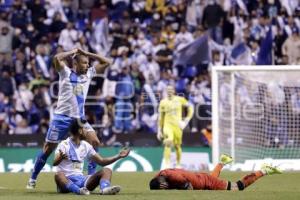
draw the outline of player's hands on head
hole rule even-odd
[[[87,54],[87,52],[79,48],[78,49],[78,54],[85,55]]]
[[[127,157],[130,152],[130,148],[126,147],[120,150],[122,151],[119,152],[119,156],[120,158],[124,158]]]

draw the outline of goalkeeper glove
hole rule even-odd
[[[160,142],[163,138],[163,135],[161,129],[159,128],[158,127],[157,138]]]
[[[189,121],[188,119],[180,121],[179,122],[179,126],[181,129],[182,130],[188,125]]]

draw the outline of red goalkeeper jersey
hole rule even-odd
[[[170,189],[185,189],[186,185],[189,183],[193,184],[192,185],[194,190],[226,190],[228,182],[212,176],[206,173],[200,173],[192,172],[181,169],[167,169],[161,171],[156,175],[159,176],[164,176],[167,180],[169,184]]]

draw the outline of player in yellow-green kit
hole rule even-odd
[[[157,138],[161,141],[162,139],[164,146],[164,155],[163,153],[164,158],[165,168],[170,168],[170,160],[172,148],[174,147],[176,152],[176,167],[179,168],[181,167],[181,159],[182,149],[181,149],[183,129],[186,127],[193,114],[193,106],[189,104],[189,102],[183,97],[175,95],[175,90],[173,86],[167,86],[167,97],[160,101],[159,108],[159,120]],[[186,117],[183,117],[183,110],[185,107],[188,108]]]

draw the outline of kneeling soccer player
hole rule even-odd
[[[283,172],[278,169],[269,165],[264,165],[260,171],[257,171],[245,176],[240,180],[236,182],[225,181],[218,178],[223,166],[233,161],[232,157],[225,155],[221,155],[221,162],[216,166],[211,174],[195,172],[186,171],[181,169],[168,169],[160,171],[155,177],[151,180],[149,185],[151,190],[168,189],[196,190],[231,190],[235,191],[239,190],[243,190],[257,180],[265,175],[279,174]]]
[[[100,194],[107,195],[112,194],[116,194],[121,190],[120,186],[111,186],[110,183],[112,174],[111,170],[107,168],[103,168],[103,169],[90,176],[83,175],[83,171],[84,159],[86,158],[93,161],[102,166],[108,165],[120,159],[125,157],[129,154],[130,150],[128,149],[123,149],[116,155],[112,157],[107,158],[103,158],[98,154],[95,151],[91,145],[82,139],[83,137],[83,129],[77,120],[74,120],[70,127],[70,137],[60,143],[59,144],[56,150],[53,165],[57,167],[57,172],[55,175],[55,181],[57,185],[57,191],[63,193],[72,192],[77,194],[88,195],[99,185],[100,187]]]

